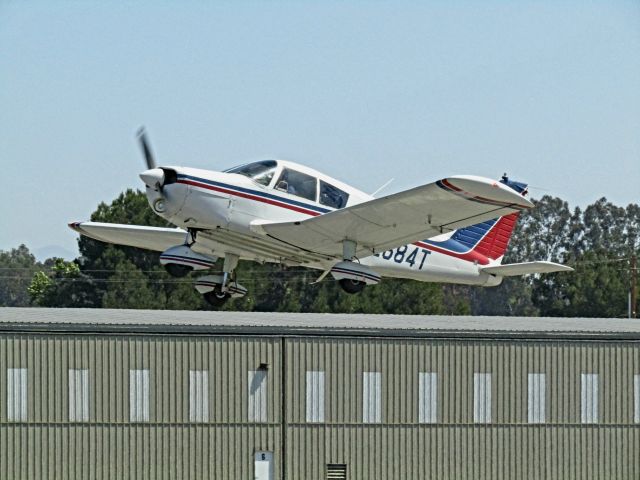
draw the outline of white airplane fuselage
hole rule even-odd
[[[324,271],[330,268],[337,260],[319,255],[313,260],[302,260],[295,254],[300,251],[295,245],[286,244],[262,234],[259,225],[272,222],[294,222],[331,212],[336,209],[320,202],[317,195],[313,201],[274,187],[283,168],[292,168],[348,193],[347,207],[371,200],[372,196],[314,170],[292,162],[278,161],[277,169],[268,184],[264,185],[238,173],[220,172],[182,167],[163,167],[164,172],[175,172],[175,178],[160,189],[150,185],[153,176],[145,179],[147,197],[154,212],[177,226],[197,232],[196,241],[191,247],[196,252],[214,257],[220,257],[230,254],[246,260],[299,265]],[[480,267],[499,264],[501,259],[491,259],[470,249],[451,248],[451,232],[432,239],[418,239],[413,243],[358,259],[361,264],[368,266],[384,277],[407,278],[423,281],[457,283],[490,286],[498,285],[502,278],[483,272]]]

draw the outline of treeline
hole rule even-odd
[[[566,201],[546,195],[535,202],[536,208],[521,215],[505,258],[505,263],[538,260],[558,261],[574,267],[576,272],[523,277],[506,278],[499,287],[489,288],[434,284],[405,280],[384,279],[380,285],[366,288],[360,295],[347,295],[330,277],[318,284],[310,284],[319,276],[319,272],[301,268],[287,268],[276,265],[241,262],[237,272],[239,281],[250,290],[246,298],[229,301],[224,310],[380,313],[616,317],[626,317],[631,272],[629,259],[640,250],[640,207],[634,203],[623,209],[602,198],[582,211],[578,208],[571,210]],[[159,264],[157,253],[134,248],[109,245],[82,237],[79,241],[80,257],[71,262],[53,258],[40,264],[24,245],[7,252],[0,251],[0,306],[19,306],[170,309],[209,309],[193,286],[193,275],[178,279],[169,276]],[[127,190],[110,204],[100,204],[90,218],[95,221],[160,226],[166,226],[165,222],[150,211],[144,193]]]

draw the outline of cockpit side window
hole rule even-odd
[[[234,173],[246,176],[258,183],[265,186],[269,185],[275,173],[277,166],[277,162],[274,160],[266,160],[243,165],[225,171],[228,173]]]
[[[316,201],[317,184],[317,179],[312,176],[286,168],[284,168],[275,186],[276,189],[313,201]]]
[[[327,206],[338,209],[345,207],[348,201],[349,194],[336,187],[325,182],[320,179],[320,203]]]

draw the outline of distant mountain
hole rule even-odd
[[[62,258],[68,261],[72,260],[78,257],[80,253],[72,251],[58,245],[48,245],[43,247],[32,250],[32,252],[38,261],[44,262],[47,258],[57,257]]]

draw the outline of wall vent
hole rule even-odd
[[[346,464],[327,464],[326,473],[326,480],[347,480],[347,468]]]

